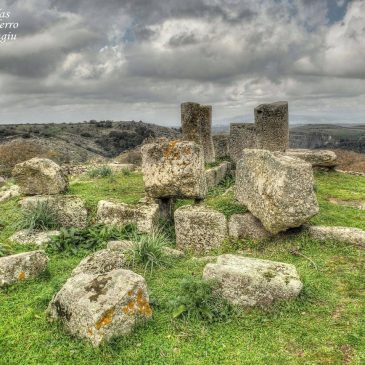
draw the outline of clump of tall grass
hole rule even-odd
[[[113,173],[112,169],[108,166],[104,166],[106,165],[99,167],[98,167],[91,170],[86,174],[91,178],[104,177],[110,177],[114,174]]]

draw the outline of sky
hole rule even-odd
[[[254,107],[260,104],[283,100],[289,101],[290,123],[365,123],[365,0],[27,0],[0,0],[0,18],[4,12],[9,12],[9,18],[1,19],[0,23],[20,23],[17,29],[0,28],[0,35],[12,33],[17,38],[0,43],[0,124],[13,123],[80,122],[86,120],[139,120],[169,126],[180,125],[180,103],[187,101],[213,105],[213,121],[215,125],[253,121]]]

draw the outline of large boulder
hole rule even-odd
[[[60,231],[55,230],[49,231],[39,231],[24,229],[26,230],[22,230],[18,231],[12,235],[9,239],[12,243],[20,244],[22,245],[35,244],[40,246],[48,244],[51,241],[52,237],[60,235]]]
[[[157,198],[167,198],[174,197],[200,199],[204,198],[207,192],[204,163],[203,150],[201,146],[193,142],[179,141],[164,142],[147,144],[142,147],[142,167],[145,190],[149,196]]]
[[[360,248],[365,248],[365,231],[357,228],[348,227],[314,226],[310,226],[308,229],[310,236],[315,239],[321,241],[329,241],[329,240],[349,243]]]
[[[195,205],[191,206],[184,206],[176,210],[174,215],[177,247],[182,250],[191,250],[201,253],[208,252],[213,249],[218,248],[227,237],[227,224],[226,217],[221,213],[201,205]]]
[[[228,225],[229,231],[229,236],[235,239],[250,239],[259,241],[271,238],[273,235],[265,229],[261,222],[254,216],[250,212],[245,214],[235,214],[230,217]]]
[[[336,154],[332,151],[328,150],[321,150],[299,149],[290,149],[285,152],[287,156],[299,158],[309,163],[314,167],[325,167],[329,168],[337,166],[337,158]]]
[[[286,300],[294,298],[299,294],[303,286],[296,269],[293,265],[284,263],[226,254],[218,257],[217,262],[207,264],[203,273],[203,278],[207,280],[213,280],[218,282],[220,291],[224,298],[232,304],[248,307],[258,306],[267,307],[277,300]]]
[[[47,268],[48,258],[44,251],[38,250],[40,251],[35,251],[22,253],[3,257],[0,258],[0,287],[6,285],[32,278],[37,276]]]
[[[18,164],[13,169],[12,174],[20,188],[21,193],[25,195],[50,195],[64,193],[68,187],[68,180],[60,166],[51,160],[43,158],[33,158],[29,160]]]
[[[27,209],[30,210],[35,208],[38,204],[47,203],[50,208],[55,214],[56,219],[61,226],[67,228],[73,227],[82,228],[86,227],[88,223],[88,213],[84,201],[80,198],[76,196],[66,195],[50,195],[46,196],[36,196],[24,198],[20,203],[23,209]]]
[[[123,226],[130,224],[135,224],[139,231],[149,233],[157,226],[159,218],[159,208],[158,204],[142,204],[130,205],[122,203],[116,203],[102,200],[98,202],[97,215],[97,222],[108,225]]]
[[[142,318],[147,319],[153,314],[150,307],[147,286],[143,277],[129,270],[118,269],[102,274],[80,273],[70,277],[58,293],[54,296],[47,309],[50,319],[60,320],[68,331],[75,336],[86,339],[91,342],[93,346],[98,346],[104,341],[108,341],[114,337],[129,334],[133,329],[138,319]]]
[[[299,159],[272,153],[266,150],[250,149],[246,149],[243,153],[243,158],[237,163],[236,180],[236,197],[239,202],[247,207],[250,212],[261,221],[266,230],[274,234],[292,228],[301,226],[317,213],[319,209],[313,187],[314,185],[314,179],[311,165]]]

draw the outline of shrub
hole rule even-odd
[[[173,314],[173,318],[187,318],[195,320],[204,320],[209,322],[222,321],[226,320],[234,313],[234,307],[221,298],[217,288],[217,284],[213,281],[208,281],[194,277],[187,277],[182,280],[180,286],[180,292],[176,299],[170,301],[169,306],[171,309]]]
[[[4,244],[0,244],[0,257],[8,256],[8,255],[12,254],[12,252],[10,246]]]
[[[132,267],[138,265],[142,265],[145,271],[150,270],[151,273],[155,267],[160,267],[164,266],[168,264],[168,258],[163,248],[168,245],[169,241],[166,235],[160,230],[155,230],[148,234],[141,234],[135,233],[131,239],[133,242],[133,246],[126,251],[126,255],[127,261]]]
[[[122,175],[127,177],[128,176],[132,175],[131,174],[131,171],[127,168],[123,168],[122,171]]]
[[[59,223],[57,218],[57,214],[47,201],[40,201],[34,206],[30,208],[22,210],[22,215],[16,227],[20,229],[39,230],[43,230],[54,229],[59,227]]]
[[[112,176],[113,172],[111,168],[107,166],[100,166],[102,167],[95,168],[91,170],[88,172],[88,176],[92,178],[101,177],[108,177]]]

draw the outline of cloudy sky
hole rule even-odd
[[[179,125],[180,102],[194,101],[213,105],[213,118],[216,125],[233,121],[252,121],[254,107],[259,104],[279,100],[289,100],[291,123],[365,123],[365,0],[0,0],[0,11],[11,11],[10,18],[0,22],[19,22],[19,28],[11,31],[17,35],[17,40],[0,43],[0,123],[29,122],[75,122],[92,119],[141,120],[164,125]],[[9,31],[0,29],[0,35]]]

